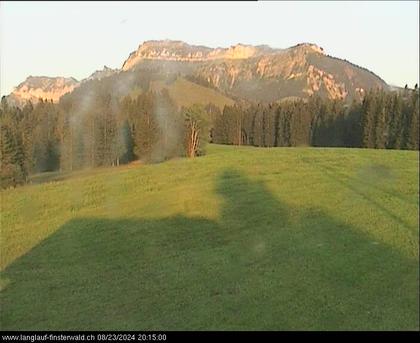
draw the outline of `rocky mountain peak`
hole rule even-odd
[[[202,62],[219,59],[245,59],[276,51],[266,46],[257,46],[247,45],[239,43],[228,48],[211,48],[203,46],[194,45],[190,45],[182,41],[164,40],[157,41],[152,39],[151,41],[146,41],[140,45],[138,49],[130,54],[128,58],[124,63],[122,69],[127,71],[143,60],[157,60],[174,61],[197,62]]]
[[[61,96],[72,91],[76,87],[80,84],[76,79],[69,77],[70,78],[62,77],[32,76],[28,76],[25,81],[19,84],[8,97],[8,101],[17,105],[21,105],[29,100],[36,104],[40,98],[50,100],[57,103]]]
[[[294,46],[289,49],[297,49],[310,52],[316,52],[321,54],[325,54],[325,53],[322,47],[321,47],[316,44],[312,43],[308,43],[304,42],[306,43],[301,43]]]
[[[119,71],[119,69],[114,69],[110,68],[105,65],[104,66],[102,70],[97,70],[93,73],[87,78],[82,81],[83,82],[93,80],[99,80],[105,77],[111,76],[113,74]]]

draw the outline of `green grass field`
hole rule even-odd
[[[2,191],[1,234],[1,329],[180,330],[292,330],[419,329],[419,305],[418,152],[406,151],[318,148],[259,148],[210,145],[206,156],[190,160],[178,159],[155,165],[133,165],[82,172],[53,181]]]

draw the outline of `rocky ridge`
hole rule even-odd
[[[376,87],[387,88],[387,84],[375,74],[350,62],[327,55],[321,47],[311,43],[302,43],[286,49],[272,48],[266,45],[255,46],[242,44],[233,45],[227,48],[211,48],[199,45],[190,45],[181,41],[164,40],[158,41],[152,40],[141,43],[136,51],[132,52],[122,65],[121,69],[112,69],[105,66],[80,82],[73,78],[55,77],[29,77],[17,87],[8,97],[11,102],[21,104],[29,100],[36,102],[41,98],[58,102],[61,96],[72,91],[82,83],[93,80],[99,80],[122,72],[129,73],[138,68],[154,68],[158,66],[164,73],[173,72],[182,73],[206,84],[230,96],[255,101],[271,102],[290,97],[304,98],[315,94],[333,99],[360,99],[368,89]]]

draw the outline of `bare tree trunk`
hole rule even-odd
[[[197,155],[199,143],[199,130],[196,125],[196,121],[191,121],[190,124],[189,134],[187,146],[187,156],[191,158],[195,157]]]

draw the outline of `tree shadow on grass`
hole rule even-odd
[[[335,220],[316,208],[304,209],[291,208],[274,197],[261,182],[251,181],[236,171],[227,171],[217,180],[216,191],[224,200],[219,221],[202,218],[189,218],[181,215],[157,220],[83,218],[71,220],[55,233],[9,266],[3,274],[10,282],[1,293],[1,329],[124,330],[279,330],[418,329],[418,261],[407,259],[391,248],[374,242],[359,231]]]

